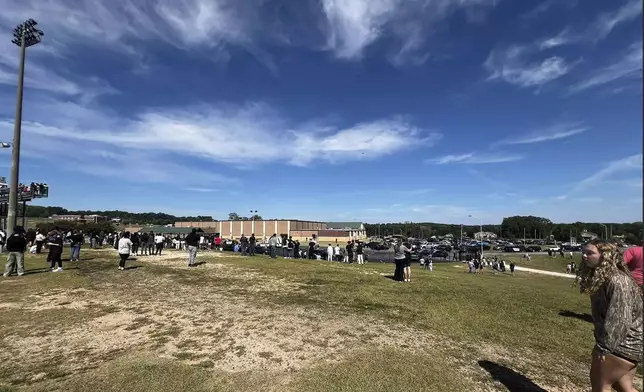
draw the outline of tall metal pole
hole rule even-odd
[[[26,35],[23,25],[23,30],[21,35],[20,58],[15,115],[11,170],[10,189],[8,210],[7,217],[7,235],[11,236],[16,225],[19,178],[19,169],[21,134],[22,108],[23,94],[24,70],[25,64],[26,46],[25,39]]]

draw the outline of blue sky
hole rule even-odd
[[[427,221],[453,223],[499,222],[505,216],[530,214],[547,217],[556,222],[585,221],[636,221],[642,218],[642,29],[640,1],[568,0],[511,1],[507,0],[153,0],[101,2],[80,1],[0,0],[0,129],[2,141],[11,141],[18,51],[10,42],[13,27],[27,18],[35,18],[45,33],[44,42],[28,49],[25,92],[21,179],[50,183],[50,199],[39,204],[63,206],[70,209],[116,209],[211,215],[222,220],[232,211],[246,215],[251,209],[268,218],[381,221]],[[8,176],[11,150],[4,150],[0,165]]]

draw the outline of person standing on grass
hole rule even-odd
[[[243,234],[242,233],[240,240],[241,254],[242,256],[246,256],[248,252],[248,238]]]
[[[140,236],[140,252],[141,256],[148,255],[147,248],[148,241],[149,239],[149,235],[147,232],[143,232]]]
[[[394,280],[401,282],[405,281],[404,278],[404,269],[406,258],[405,250],[406,252],[407,248],[402,244],[397,241],[394,247],[394,259],[395,265]]]
[[[153,254],[158,255],[162,255],[162,250],[164,246],[165,238],[161,233],[157,233],[154,237],[154,241],[156,245],[155,253]]]
[[[48,233],[47,242],[49,249],[47,260],[50,264],[50,272],[59,272],[63,271],[62,264],[63,238],[61,234],[56,229]],[[56,264],[59,267],[55,268]]]
[[[631,247],[624,251],[623,256],[624,261],[626,265],[630,271],[633,278],[636,282],[639,287],[642,288],[643,282],[643,257],[642,252],[643,248],[641,247]]]
[[[330,243],[327,248],[327,261],[333,261],[334,259],[334,249],[332,245]]]
[[[593,392],[609,391],[613,388],[620,391],[633,391],[633,380],[643,353],[642,342],[644,335],[643,312],[644,306],[641,292],[624,262],[619,248],[613,243],[606,240],[596,239],[586,244],[582,250],[582,261],[575,282],[580,285],[580,292],[590,295],[594,328],[595,346],[592,352],[590,379]]]
[[[70,237],[71,244],[70,245],[70,261],[74,262],[80,260],[80,252],[82,244],[84,241],[84,236],[81,230],[77,231],[75,230]]]
[[[312,238],[308,245],[308,251],[307,253],[308,259],[312,260],[316,258],[314,252],[316,243],[315,242]]]
[[[23,230],[21,226],[16,226],[12,235],[6,240],[6,249],[9,253],[3,276],[5,277],[9,277],[15,268],[18,276],[24,276],[24,255],[27,245],[27,241]]]
[[[136,232],[131,234],[131,238],[130,239],[132,243],[132,254],[137,257],[138,253],[141,239],[139,234]]]
[[[120,259],[118,270],[125,270],[125,261],[129,258],[133,244],[130,238],[131,237],[130,232],[125,232],[118,242],[118,251]]]
[[[510,269],[511,275],[514,275],[515,267],[515,265],[513,261],[511,261],[510,264]]]
[[[276,251],[278,244],[278,240],[275,232],[269,239],[268,241],[269,247],[270,258],[274,259],[277,257],[276,252]]]
[[[403,268],[403,273],[404,281],[407,282],[411,282],[411,245],[405,242],[404,246],[406,247],[405,254],[405,262]]]
[[[154,255],[155,243],[155,233],[152,231],[150,231],[149,234],[147,244],[146,243],[148,255],[150,256]]]
[[[36,254],[40,254],[42,250],[43,245],[45,240],[45,237],[39,230],[36,234],[35,243],[36,241]]]
[[[363,246],[362,242],[358,242],[356,247],[357,261],[357,262],[359,265],[364,264]]]
[[[249,255],[251,256],[255,256],[256,248],[256,238],[253,232],[251,235],[249,238]]]
[[[287,253],[285,257],[290,259],[294,258],[294,252],[295,244],[292,238],[292,236],[289,236],[287,240]]]
[[[189,257],[188,258],[188,267],[196,267],[196,258],[199,245],[200,237],[197,233],[197,229],[193,228],[190,233],[186,236],[184,240],[187,247]]]

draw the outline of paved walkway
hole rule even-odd
[[[522,271],[547,275],[562,277],[569,278],[575,278],[575,274],[570,274],[557,272],[542,270],[536,269],[517,266],[514,268],[518,271]]]

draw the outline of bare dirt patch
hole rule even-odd
[[[298,293],[303,285],[283,278],[270,277],[248,268],[215,262],[218,253],[210,253],[198,260],[207,262],[194,269],[187,268],[184,254],[174,252],[159,256],[139,257],[143,263],[148,263],[158,269],[127,272],[109,276],[109,280],[98,282],[91,287],[32,294],[19,303],[4,303],[1,308],[20,309],[34,313],[64,309],[71,312],[91,315],[90,319],[45,332],[36,328],[29,335],[6,334],[0,343],[0,363],[13,363],[14,382],[34,382],[82,372],[102,365],[126,353],[151,352],[160,357],[211,370],[237,373],[262,371],[287,374],[326,363],[338,363],[354,352],[375,349],[394,349],[417,353],[440,352],[449,354],[455,371],[485,391],[497,386],[475,361],[483,359],[506,364],[528,374],[544,388],[551,391],[574,390],[574,382],[564,379],[556,380],[539,373],[537,356],[509,351],[500,346],[481,345],[473,346],[453,341],[444,336],[421,333],[408,326],[385,322],[374,317],[341,315],[315,308],[291,305],[269,306],[253,299],[278,293]],[[577,373],[579,366],[564,360],[561,366],[571,366]],[[55,368],[47,367],[51,363],[58,363]]]

